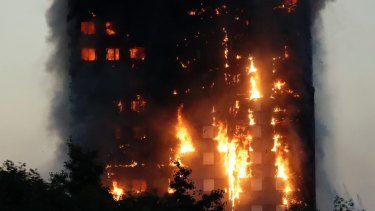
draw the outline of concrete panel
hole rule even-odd
[[[263,206],[261,205],[252,205],[251,210],[252,211],[263,211]]]
[[[203,191],[207,191],[207,192],[211,191],[215,189],[215,180],[213,179],[206,179],[204,180],[203,181]]]
[[[215,164],[214,159],[215,155],[214,157],[214,152],[206,152],[204,153],[203,154],[203,165],[213,165]]]
[[[251,186],[251,190],[254,191],[261,191],[263,188],[263,182],[262,178],[252,178],[250,181]]]
[[[216,129],[212,126],[204,126],[202,132],[202,138],[205,139],[213,139],[215,136],[215,130],[213,129]]]

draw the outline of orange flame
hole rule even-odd
[[[107,22],[105,23],[106,31],[107,35],[111,36],[116,35],[116,33],[114,29],[113,30],[113,26],[111,22]]]
[[[261,98],[262,98],[262,96],[259,89],[258,88],[258,84],[259,82],[258,77],[256,73],[257,73],[257,69],[254,64],[254,61],[252,57],[249,58],[249,59],[251,62],[250,67],[248,71],[248,75],[250,76],[250,88],[249,92],[250,96],[250,100],[255,100]]]
[[[231,139],[228,138],[226,126],[222,123],[219,123],[218,128],[218,133],[214,140],[216,140],[218,144],[217,147],[218,151],[224,154],[224,163],[226,171],[228,178],[228,194],[231,201],[232,208],[234,207],[235,201],[240,199],[240,193],[242,192],[241,183],[241,179],[250,177],[251,173],[249,168],[250,164],[249,159],[250,155],[251,147],[245,148],[243,142],[247,141],[250,142],[251,140],[251,136],[247,136],[244,141],[244,138],[236,135]]]
[[[249,114],[248,113],[249,122],[250,127],[251,126],[255,125],[255,121],[253,111],[252,112],[249,108],[248,112]]]
[[[196,151],[192,143],[192,137],[191,137],[185,124],[181,113],[183,108],[183,105],[182,105],[178,108],[177,117],[178,123],[176,127],[176,136],[179,141],[180,139],[180,146],[179,153],[182,154],[192,152]]]
[[[113,181],[112,184],[113,187],[111,191],[109,192],[113,195],[113,199],[117,201],[121,200],[122,198],[123,200],[124,193],[124,189],[119,187],[118,186],[117,181]]]

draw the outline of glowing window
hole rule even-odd
[[[205,179],[203,182],[203,191],[210,191],[214,190],[215,186],[215,180],[213,179]]]
[[[207,153],[203,153],[203,165],[214,165],[214,153],[212,152],[205,152]]]
[[[140,193],[146,191],[147,187],[147,182],[144,180],[132,180],[132,191],[136,193]]]
[[[87,35],[91,35],[95,34],[96,30],[95,29],[95,23],[93,22],[81,22],[81,33]]]
[[[107,48],[106,51],[106,59],[109,61],[116,61],[120,60],[120,49],[118,48]]]
[[[254,191],[261,191],[263,187],[262,186],[262,179],[258,178],[253,178],[251,181],[251,190]]]
[[[146,105],[146,101],[139,95],[138,94],[135,101],[134,99],[131,103],[131,110],[134,112],[140,112],[144,110]]]
[[[252,160],[252,164],[262,164],[262,154],[259,152],[253,152]]]
[[[251,210],[252,211],[263,211],[263,207],[260,205],[252,205]]]
[[[298,2],[298,0],[285,0],[285,4],[288,5],[296,5]]]
[[[96,59],[96,52],[94,48],[82,48],[81,51],[82,60],[87,61],[95,61]]]
[[[282,179],[278,178],[276,180],[276,187],[275,187],[277,191],[283,191],[285,186],[284,181]]]
[[[139,60],[144,60],[145,58],[145,48],[141,47],[134,47],[129,50],[130,54],[130,58],[132,59]]]
[[[113,26],[111,22],[106,22],[105,24],[106,30],[106,34],[110,36],[116,35],[116,33]]]
[[[214,127],[212,126],[204,126],[203,129],[203,138],[206,139],[211,139],[215,138],[214,131]]]

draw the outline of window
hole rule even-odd
[[[254,139],[255,138],[261,138],[262,136],[262,127],[258,125],[255,125],[252,129]]]
[[[146,101],[139,95],[138,94],[135,101],[134,99],[131,103],[131,110],[134,112],[140,112],[144,110],[146,106]]]
[[[203,138],[206,139],[213,139],[215,137],[214,134],[214,127],[212,126],[204,126],[203,129]]]
[[[131,59],[140,60],[144,60],[145,58],[145,48],[141,47],[135,47],[133,49],[132,47],[129,51],[130,53],[130,57]]]
[[[95,34],[95,23],[93,22],[81,22],[81,33],[87,35],[91,35]]]
[[[212,152],[207,152],[203,153],[203,165],[214,165],[214,153]]]
[[[81,52],[82,60],[87,61],[95,61],[96,59],[96,52],[94,48],[82,48]]]
[[[116,61],[120,60],[120,49],[118,48],[107,48],[106,51],[106,60],[111,61]]]
[[[261,152],[253,152],[252,163],[253,164],[262,164],[262,156]]]
[[[214,185],[215,187],[214,182],[215,184],[214,179],[205,179],[203,182],[203,191],[207,191],[208,192],[213,190],[215,189]]]
[[[258,178],[255,178],[251,179],[251,190],[254,191],[261,191],[262,189],[262,179]]]
[[[252,205],[251,210],[252,211],[263,211],[263,207],[260,205]]]
[[[106,22],[105,24],[106,30],[106,34],[110,36],[116,35],[116,33],[111,22]]]
[[[275,187],[277,191],[283,191],[285,186],[284,183],[284,181],[282,179],[278,178],[276,178],[276,187]]]

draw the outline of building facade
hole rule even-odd
[[[312,74],[309,1],[292,0],[191,2],[187,1],[167,1],[152,2],[144,0],[120,2],[114,1],[74,1],[69,2],[68,29],[70,38],[71,111],[72,115],[71,130],[74,140],[85,147],[99,150],[102,159],[106,164],[106,174],[103,180],[110,186],[114,182],[126,191],[141,192],[157,188],[161,194],[168,191],[168,182],[174,170],[173,161],[178,160],[193,171],[191,177],[198,188],[206,192],[216,189],[226,190],[227,209],[261,211],[282,210],[293,204],[315,205],[314,116],[314,91],[312,83]]]

